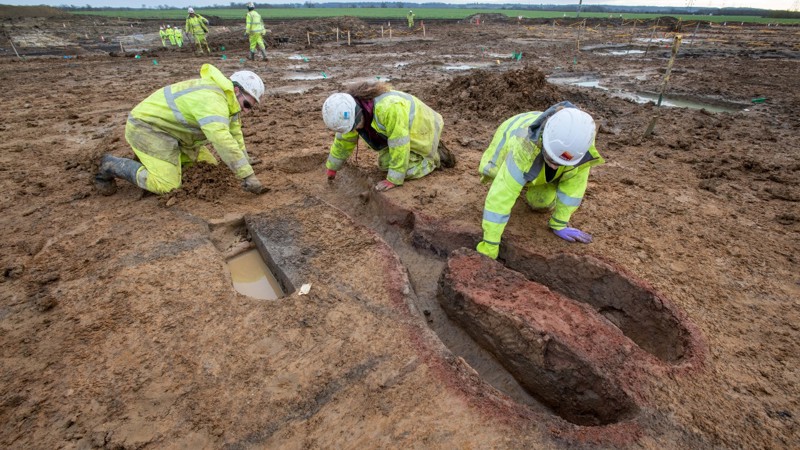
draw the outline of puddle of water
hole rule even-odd
[[[600,84],[599,80],[588,80],[584,81],[579,81],[573,84],[577,86],[595,88],[603,90],[607,90],[608,89],[600,85]]]
[[[331,75],[326,73],[324,76],[322,72],[301,72],[289,72],[281,79],[294,80],[313,80],[331,78]]]
[[[694,109],[704,109],[711,112],[736,112],[742,110],[744,107],[731,102],[726,103],[722,102],[712,103],[689,99],[663,96],[661,106]],[[584,76],[580,77],[548,77],[547,81],[554,84],[579,86],[608,91],[609,89],[601,85],[599,80],[591,77]],[[658,99],[658,94],[642,92],[630,92],[621,91],[610,93],[614,96],[631,100],[637,103],[657,103]]]
[[[637,39],[633,39],[638,42],[649,43],[672,43],[674,39],[670,38],[652,38],[654,39],[646,38],[635,38]]]
[[[442,67],[443,70],[448,71],[459,71],[470,70],[476,68],[476,66],[468,65],[447,65]]]
[[[615,51],[605,52],[599,52],[595,54],[602,55],[617,56],[632,55],[639,54],[643,54],[646,52],[643,50],[613,50]]]
[[[234,287],[236,291],[242,294],[253,298],[267,300],[276,300],[284,295],[278,282],[261,257],[257,250],[253,249],[245,252],[232,258],[227,261],[227,267],[231,275]]]
[[[307,63],[310,58],[302,55],[291,55],[293,56],[289,56],[288,59],[293,60],[301,60]]]
[[[474,63],[470,64],[451,64],[443,65],[440,69],[447,71],[463,71],[481,68],[488,67],[493,65],[493,63]]]
[[[564,85],[571,85],[584,87],[597,88],[607,90],[607,88],[600,86],[600,81],[594,78],[583,76],[578,77],[548,77],[547,81],[553,84]]]
[[[366,82],[371,82],[380,81],[387,82],[393,79],[391,76],[385,75],[375,75],[377,76],[365,77],[361,77],[350,79],[348,79],[347,83]]]
[[[307,85],[298,85],[296,86],[282,86],[266,90],[267,94],[302,94],[308,91],[314,87]]]
[[[711,104],[692,100],[664,96],[660,106],[695,109],[704,109],[711,112],[735,112],[740,111],[743,107]],[[649,103],[647,102],[657,103],[659,95],[651,93],[645,93],[639,92],[637,93],[618,93],[619,97],[632,99],[638,103]]]

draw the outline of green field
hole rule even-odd
[[[346,16],[404,21],[408,9],[402,8],[262,8],[258,10],[265,19],[307,19]],[[520,16],[527,18],[575,18],[575,11],[565,12],[491,9],[429,9],[425,8],[415,11],[417,21],[428,19],[463,19],[475,14],[503,14],[513,18]],[[180,20],[186,17],[186,9],[141,9],[129,10],[74,11],[73,14],[92,15],[137,19]],[[697,20],[717,22],[726,22],[800,24],[800,19],[781,19],[744,16],[676,15],[684,21],[693,21]],[[244,8],[196,8],[198,13],[205,16],[214,16],[224,19],[244,19],[246,11]],[[621,14],[624,19],[648,19],[664,16],[660,14]],[[608,18],[610,14],[600,13],[581,13],[582,18]],[[620,17],[618,13],[613,17]]]

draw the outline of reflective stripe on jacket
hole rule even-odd
[[[129,115],[129,122],[138,128],[151,130],[168,135],[176,139],[179,145],[178,149],[167,146],[152,145],[138,149],[165,161],[179,163],[181,151],[191,157],[199,147],[210,141],[220,157],[238,178],[244,178],[254,173],[248,161],[239,117],[240,107],[235,95],[233,83],[215,67],[209,64],[204,64],[200,71],[201,78],[184,81],[167,86],[152,94],[136,106]]]
[[[432,159],[438,161],[438,147],[443,125],[442,116],[412,95],[398,91],[390,91],[375,98],[373,120],[370,126],[388,139],[390,160],[386,179],[396,185],[403,184],[409,165],[409,154],[413,153],[425,157],[431,155]],[[339,170],[344,162],[351,154],[356,145],[359,136],[356,130],[343,134],[337,133],[331,148],[326,167],[333,170]]]
[[[260,15],[257,11],[253,10],[247,13],[246,18],[246,33],[254,33],[263,34],[264,30],[262,19]]]
[[[524,185],[530,188],[550,183],[556,185],[556,199],[555,208],[549,222],[549,227],[558,231],[566,227],[572,214],[576,211],[580,204],[586,189],[590,168],[605,163],[593,143],[583,159],[576,166],[559,166],[552,180],[546,181],[545,174],[541,135],[546,118],[553,114],[559,107],[575,107],[567,102],[549,108],[545,113],[533,112],[520,114],[505,121],[496,132],[490,146],[485,152],[479,168],[482,177],[493,178],[489,175],[494,172],[495,176],[485,202],[482,224],[484,233],[483,240],[490,245],[498,245],[512,209]],[[506,155],[499,161],[487,156]],[[537,121],[542,115],[545,120]]]

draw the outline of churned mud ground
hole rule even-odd
[[[800,30],[791,27],[683,26],[683,44],[673,68],[667,97],[707,105],[707,109],[656,107],[628,99],[660,91],[676,25],[670,22],[630,24],[617,21],[520,23],[513,21],[426,23],[426,32],[381,24],[344,19],[269,23],[269,61],[249,62],[239,22],[214,24],[210,37],[212,56],[159,47],[158,23],[61,16],[43,8],[26,14],[4,12],[0,80],[6,91],[0,118],[0,208],[3,228],[0,289],[0,445],[5,448],[796,448],[799,441],[800,162],[798,158]],[[224,165],[186,168],[183,188],[165,197],[146,195],[122,181],[115,196],[98,196],[90,183],[101,153],[132,156],[122,134],[128,110],[165,84],[196,76],[202,63],[212,63],[228,74],[242,68],[259,72],[269,89],[261,107],[243,120],[248,151],[263,161],[254,170],[271,191],[261,197],[245,193]],[[474,255],[487,186],[480,185],[476,167],[497,126],[512,115],[568,99],[592,114],[600,126],[596,146],[608,163],[592,170],[588,192],[572,223],[596,237],[591,245],[566,244],[546,229],[547,216],[531,212],[520,200],[513,210],[499,263]],[[444,138],[459,164],[382,194],[369,190],[381,177],[374,154],[362,144],[332,185],[325,181],[324,166],[332,136],[320,119],[322,101],[350,81],[386,79],[396,88],[416,95],[445,116]],[[291,292],[277,301],[256,300],[236,293],[225,267],[226,256],[249,240],[268,255]],[[296,291],[305,282],[312,285],[307,296]],[[655,133],[643,135],[655,116]]]

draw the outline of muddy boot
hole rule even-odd
[[[251,61],[255,61],[255,51],[250,51],[249,58]]]
[[[266,62],[267,61],[268,61],[267,55],[265,49],[261,49],[260,52],[262,56],[262,60]]]
[[[137,174],[142,165],[141,163],[125,158],[120,158],[106,154],[101,159],[97,175],[95,177],[95,185],[99,192],[104,195],[110,195],[116,192],[116,183],[115,178],[121,178],[126,180],[140,188],[147,189],[137,181]],[[142,179],[145,185],[146,174]]]
[[[96,189],[101,195],[108,196],[113,195],[117,189],[116,180],[110,169],[110,160],[106,159],[108,155],[103,155],[98,171],[94,178],[94,185]]]
[[[451,168],[455,167],[456,163],[456,158],[443,142],[439,141],[438,152],[440,159],[441,166],[445,168]]]

